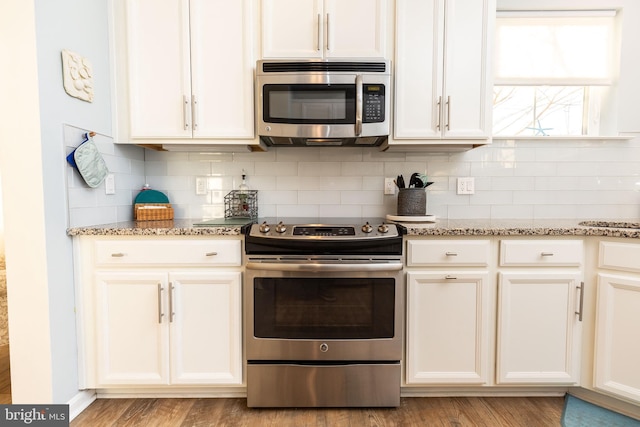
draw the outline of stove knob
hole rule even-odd
[[[383,223],[382,224],[378,226],[378,232],[383,233],[387,233],[389,230],[389,228],[387,224]]]
[[[281,220],[276,226],[275,231],[279,233],[283,233],[286,231],[286,227]]]
[[[259,226],[259,231],[262,233],[268,233],[270,230],[270,228],[266,221]]]
[[[373,231],[373,227],[368,223],[370,222],[366,222],[366,224],[362,226],[362,231],[365,233],[371,233]]]

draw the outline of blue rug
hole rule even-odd
[[[561,421],[561,426],[566,427],[640,427],[640,421],[595,405],[574,397],[570,395],[566,395],[564,409]]]

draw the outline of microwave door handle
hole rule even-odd
[[[357,137],[361,136],[362,130],[363,101],[363,80],[362,75],[356,75],[356,115],[355,132],[355,136]]]

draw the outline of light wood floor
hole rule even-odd
[[[286,427],[318,426],[345,427],[435,426],[464,427],[468,426],[505,427],[548,427],[559,426],[564,403],[564,397],[543,397],[521,398],[501,397],[489,398],[456,397],[452,398],[403,398],[399,408],[367,409],[247,409],[245,399],[98,399],[71,422],[70,427],[147,426],[151,427],[198,426],[252,427],[261,426]]]
[[[0,404],[11,404],[11,383],[10,374],[9,351],[9,345],[2,345],[0,348]]]

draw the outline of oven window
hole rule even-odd
[[[289,278],[256,278],[254,282],[254,335],[260,338],[316,339],[359,339],[394,338],[395,279],[391,278]]]
[[[263,97],[264,101],[263,110],[264,114],[263,121],[274,123],[309,124],[355,124],[355,85],[351,84],[295,84],[291,85],[277,84],[268,84],[263,86]]]

